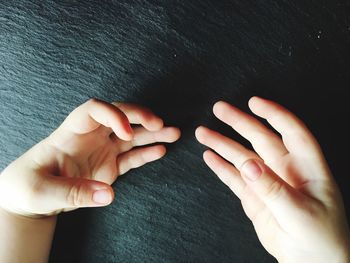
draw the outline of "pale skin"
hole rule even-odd
[[[102,101],[92,99],[75,109],[65,120],[60,127],[48,137],[36,145],[11,164],[0,174],[0,263],[12,263],[21,262],[36,263],[47,262],[55,226],[57,214],[63,211],[68,211],[82,207],[92,207],[105,206],[111,203],[114,197],[113,190],[110,185],[121,175],[132,169],[161,158],[166,152],[164,145],[146,146],[149,144],[166,142],[170,143],[176,141],[180,136],[180,130],[174,127],[164,127],[163,121],[149,110],[136,105],[121,103],[110,104]],[[130,123],[138,125],[131,129]]]
[[[247,149],[233,140],[207,128],[199,127],[196,131],[196,138],[202,143],[212,149],[204,152],[204,160],[219,177],[240,199],[245,212],[253,224],[260,240],[265,249],[280,262],[349,262],[350,235],[341,196],[319,146],[316,140],[302,122],[290,112],[274,102],[255,97],[249,101],[250,108],[256,115],[266,119],[281,134],[282,139],[253,117],[224,102],[217,102],[214,107],[214,114],[251,142],[255,151]],[[10,262],[47,262],[56,220],[57,213],[84,207],[106,206],[112,202],[114,195],[111,185],[121,174],[162,157],[166,151],[164,145],[146,146],[149,144],[176,141],[180,136],[180,131],[174,127],[164,127],[162,120],[147,109],[131,104],[111,104],[96,100],[90,100],[74,110],[57,130],[8,166],[0,175],[0,244],[0,261],[5,263]],[[131,128],[130,122],[139,126]]]
[[[254,150],[247,149],[235,141],[205,127],[199,127],[196,131],[197,140],[212,149],[205,152],[203,156],[206,163],[235,194],[241,201],[244,211],[253,224],[259,239],[266,250],[280,262],[306,262],[311,263],[350,262],[350,233],[341,196],[319,145],[313,135],[297,117],[281,106],[273,102],[253,96],[249,102],[249,107],[254,114],[268,121],[273,128],[280,134],[282,138],[269,129],[255,118],[224,102],[217,102],[212,109],[216,117],[233,128],[237,132],[251,143]]]

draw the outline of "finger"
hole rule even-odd
[[[179,129],[174,127],[165,127],[158,131],[149,131],[142,127],[139,127],[134,129],[134,137],[132,141],[128,142],[122,142],[121,146],[120,147],[121,152],[125,152],[130,150],[131,149],[136,146],[141,146],[149,144],[162,142],[169,143],[175,142],[175,141],[179,139],[181,133]]]
[[[126,173],[127,172],[131,169],[137,168],[144,165],[145,164],[159,159],[164,156],[166,152],[166,148],[162,145],[156,145],[158,146],[153,146],[141,148],[134,149],[128,152],[124,153],[117,158],[117,164],[118,174],[121,175]]]
[[[113,105],[103,101],[95,99],[91,99],[75,109],[65,120],[61,126],[62,127],[69,130],[74,133],[83,134],[90,132],[96,129],[101,125],[111,128],[116,135],[120,138],[124,140],[131,140],[133,132],[128,119],[123,112]]]
[[[277,220],[281,223],[289,222],[291,218],[298,215],[299,217],[300,203],[303,203],[303,198],[300,193],[293,189],[260,160],[250,159],[245,162],[240,168],[242,177],[247,185],[260,199],[270,210]]]
[[[203,157],[205,162],[208,166],[219,178],[219,179],[229,187],[237,197],[241,199],[241,194],[246,184],[245,183],[242,179],[240,175],[240,172],[231,164],[210,150],[206,150],[208,151],[204,152]]]
[[[248,114],[241,111],[235,107],[225,102],[220,101],[215,104],[213,108],[213,112],[217,118],[229,125],[241,135],[245,138],[250,141],[253,147],[258,154],[268,163],[272,163],[276,160],[287,154],[288,152],[279,136],[270,130],[264,125],[256,119]]]
[[[131,124],[140,124],[148,130],[152,131],[156,131],[160,130],[163,126],[164,124],[161,118],[160,118],[148,109],[137,105],[126,103],[121,103],[113,102],[112,104],[119,108],[128,118]]]
[[[153,143],[160,142],[165,142],[170,143],[174,142],[179,139],[181,133],[179,129],[174,127],[165,127],[161,129],[161,130],[153,132],[148,131],[142,128],[137,128],[133,131],[135,131],[135,136],[133,140],[132,139],[133,146],[140,146]]]
[[[265,208],[267,207],[266,206],[258,196],[245,184],[245,186],[246,186],[242,192],[242,194],[241,203],[244,211],[247,216],[251,221],[256,222],[260,220],[260,216],[262,211],[267,210],[270,214],[270,210]]]
[[[217,132],[211,130],[202,126],[196,129],[196,137],[199,142],[207,146],[212,149],[228,161],[232,163],[236,168],[240,167],[246,160],[251,159],[259,159],[257,154],[245,148],[245,147],[231,139],[224,136]]]
[[[289,152],[294,153],[301,155],[310,156],[310,152],[314,153],[320,151],[319,145],[314,137],[302,121],[289,111],[280,105],[274,102],[257,97],[254,97],[249,100],[249,106],[253,113],[267,120],[271,125],[275,129],[282,135],[283,141],[285,145]]]
[[[94,207],[105,206],[111,203],[114,198],[114,193],[112,188],[107,184],[97,181],[79,178],[70,178],[54,176],[49,176],[44,180],[45,187],[42,187],[40,191],[40,198],[36,198],[37,202],[41,202],[40,207],[42,207],[43,212],[47,211],[58,210],[64,211],[76,208],[85,207]]]

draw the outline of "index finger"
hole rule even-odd
[[[163,128],[164,124],[162,119],[155,115],[153,112],[146,108],[141,106],[129,103],[123,103],[113,102],[112,104],[119,108],[127,117],[131,124],[140,124],[145,128],[150,131],[158,131]]]
[[[320,153],[320,147],[318,143],[315,138],[303,122],[292,113],[285,108],[275,102],[264,99],[257,97],[252,97],[249,101],[249,106],[254,114],[267,120],[273,128],[281,134],[284,143],[289,152],[301,155],[305,155],[310,156],[310,153]]]
[[[96,129],[101,125],[111,128],[116,135],[120,138],[127,141],[131,140],[133,136],[133,132],[127,117],[122,111],[115,106],[111,104],[101,100],[95,99],[91,99],[86,102],[75,109],[70,113],[62,124],[61,127],[66,129],[74,133],[80,134],[84,134],[92,131]]]

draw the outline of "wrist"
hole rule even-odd
[[[57,217],[56,215],[52,216],[45,216],[33,215],[29,214],[25,215],[19,214],[5,209],[0,206],[0,217],[6,220],[8,220],[14,223],[24,225],[36,225],[43,224],[47,225],[52,224],[56,224]]]
[[[56,216],[40,218],[32,218],[12,213],[0,208],[0,243],[2,244],[0,247],[0,261],[5,263],[10,262],[29,262],[27,263],[36,262],[40,263],[43,262],[47,262],[50,250],[55,227],[56,225]]]
[[[327,263],[331,262],[338,263],[350,263],[350,248],[348,244],[345,245],[345,246],[339,249],[338,249],[329,255],[324,255],[320,250],[318,254],[318,255],[299,256],[292,257],[288,257],[281,259],[275,258],[277,259],[279,263],[297,263],[301,262],[316,263]]]

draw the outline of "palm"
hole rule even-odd
[[[252,221],[258,236],[265,248],[272,254],[276,254],[274,250],[278,249],[281,247],[286,247],[286,245],[289,241],[289,234],[293,234],[292,224],[289,224],[288,221],[282,220],[277,220],[275,216],[262,200],[248,187],[246,186],[245,190],[241,197],[243,207],[249,217]],[[296,171],[301,170],[302,164],[306,162],[288,154],[277,159],[272,163],[267,165],[276,173],[285,178],[286,182],[294,188],[302,190],[305,195],[305,197],[309,195],[308,190],[309,183],[303,174]]]
[[[11,206],[16,213],[30,215],[41,215],[56,214],[60,212],[87,206],[102,206],[111,202],[113,195],[113,190],[110,186],[118,176],[128,171],[160,158],[165,154],[166,150],[163,145],[148,145],[161,142],[174,142],[180,137],[179,129],[172,127],[163,127],[163,121],[148,110],[135,105],[127,104],[119,104],[113,105],[99,100],[90,100],[75,109],[51,135],[36,145],[20,158],[10,165],[2,175],[3,185],[16,185],[16,190],[3,195],[12,197],[13,203],[5,202],[6,206]],[[109,199],[99,196],[97,200],[95,192],[106,191]],[[36,191],[28,191],[27,184],[35,186]],[[132,130],[130,123],[137,125]],[[19,180],[22,175],[27,180]]]
[[[207,164],[232,191],[240,198],[245,212],[252,221],[260,240],[266,249],[273,255],[279,255],[287,248],[294,246],[291,250],[300,252],[314,241],[328,239],[320,236],[320,230],[332,226],[318,225],[314,224],[314,213],[325,213],[325,203],[329,206],[336,206],[336,201],[340,199],[339,194],[321,150],[316,140],[301,121],[281,106],[270,101],[254,98],[249,105],[252,111],[257,115],[265,119],[281,134],[282,138],[268,128],[255,118],[224,102],[217,103],[214,107],[214,115],[230,126],[252,144],[254,151],[250,150],[233,140],[205,127],[199,127],[196,132],[197,139],[203,144],[213,149],[216,153],[210,150],[204,152],[204,159]],[[266,180],[256,184],[241,175],[241,168],[252,159],[255,163],[264,162],[262,166],[272,171],[265,172],[270,176],[261,176]],[[339,216],[337,210],[334,217]],[[342,221],[338,225],[345,225]]]
[[[103,122],[98,116],[94,116],[97,120],[94,119],[85,112],[81,113],[78,108],[67,118],[60,128],[55,131],[51,136],[51,143],[66,157],[61,164],[60,171],[60,175],[71,177],[79,177],[103,182],[108,184],[112,184],[118,176],[126,172],[130,169],[140,166],[147,162],[155,160],[161,157],[164,153],[164,146],[155,146],[133,149],[134,146],[138,146],[150,144],[158,142],[171,142],[177,139],[179,135],[179,131],[174,128],[164,128],[160,119],[145,109],[133,105],[123,104],[118,104],[119,107],[133,123],[142,125],[133,129],[134,137],[128,141],[120,139],[120,130],[115,127],[106,127]],[[84,120],[85,116],[85,120],[79,128],[75,120]],[[110,119],[107,123],[111,123]]]
[[[88,179],[101,181],[110,184],[114,182],[117,175],[118,177],[117,160],[118,156],[121,152],[119,147],[121,140],[117,138],[117,141],[112,141],[109,135],[113,131],[109,128],[101,126],[100,127],[88,133],[82,135],[78,134],[70,133],[64,136],[59,136],[65,140],[59,139],[55,139],[55,145],[61,145],[60,150],[62,152],[67,156],[66,160],[62,165],[60,174],[72,177],[79,177]]]

